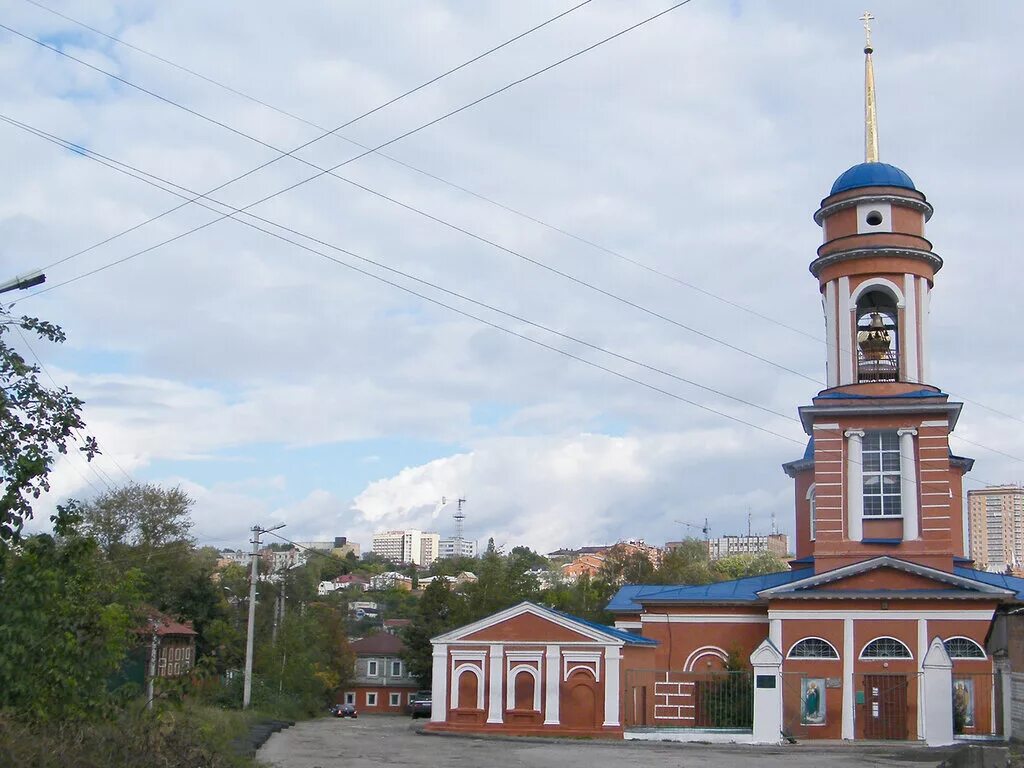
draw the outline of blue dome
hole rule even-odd
[[[900,187],[912,190],[916,190],[914,183],[904,171],[890,164],[874,162],[874,163],[865,162],[852,167],[840,175],[832,186],[830,195],[856,188],[872,186],[881,186]]]

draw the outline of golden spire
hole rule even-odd
[[[871,31],[870,22],[875,18],[868,10],[860,19],[864,24],[865,33],[865,162],[878,162],[878,144],[874,78],[873,73]]]

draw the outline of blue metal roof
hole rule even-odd
[[[658,645],[658,641],[633,634],[624,630],[590,621],[553,609],[547,609],[570,621],[581,625],[613,636],[624,641],[628,645],[651,646]]]
[[[898,394],[876,395],[869,395],[837,391],[817,395],[814,399],[885,399],[908,398],[908,399],[938,397],[949,397],[946,393],[929,390],[917,390]]]
[[[1024,579],[1000,573],[993,573],[955,566],[954,571],[955,575],[974,580],[993,586],[1014,591],[1018,600],[1024,600]]]
[[[697,586],[679,585],[630,585],[622,587],[607,606],[607,610],[614,612],[641,611],[641,603],[684,602],[758,602],[757,592],[808,577],[806,570],[799,569]]]
[[[865,163],[853,166],[840,175],[836,180],[831,189],[830,196],[851,189],[873,186],[879,186],[900,187],[912,190],[917,190],[909,175],[900,169],[892,165],[884,163]]]

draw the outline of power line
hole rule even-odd
[[[268,161],[210,190],[207,194],[215,192],[273,164],[285,157],[294,157],[295,153],[379,111],[416,92],[425,88],[548,25],[588,4],[591,0],[584,1],[505,41],[381,104],[349,120],[335,128],[288,151],[282,151],[253,137],[235,130],[220,122],[210,119],[214,123],[231,131],[264,145],[281,154]],[[148,94],[173,106],[177,106],[203,119],[209,119],[180,104],[134,84],[114,74],[95,66],[42,41],[1,24],[0,28],[6,29],[12,33],[103,74],[116,79],[124,84]],[[189,203],[182,204],[88,248],[63,258],[44,268],[47,269],[89,251],[138,228],[169,214]],[[364,154],[345,162],[350,162],[374,150],[368,149]],[[494,92],[475,103],[489,98],[498,92]],[[428,126],[422,126],[409,134],[417,132]],[[387,143],[392,143],[406,136],[401,136]],[[452,115],[446,115],[434,122],[445,119]],[[192,71],[178,65],[171,64],[187,71]],[[524,81],[540,73],[539,72],[524,79]],[[105,33],[91,30],[108,37]],[[306,182],[319,177],[314,176]],[[193,72],[197,76],[208,79]],[[160,57],[153,57],[166,61]],[[513,86],[509,85],[505,89]]]
[[[353,123],[438,80],[581,7],[582,3],[486,52],[367,112],[332,130],[232,87],[222,82],[96,28],[33,0],[24,1],[108,39],[285,116],[325,132],[322,136],[310,143],[332,135],[364,150],[368,150],[389,161],[527,220],[656,275],[739,310],[822,344],[828,343],[822,338],[669,273],[566,229],[463,186],[383,152],[379,152],[337,132]],[[955,397],[996,414],[1024,423],[1024,419],[957,393]],[[217,190],[243,177],[238,177],[212,191]],[[280,156],[288,156],[302,147]]]
[[[15,324],[14,326],[26,347],[38,364],[40,368],[50,380],[54,387],[61,388],[32,346],[19,325]],[[97,474],[107,487],[111,491],[117,483],[101,468],[89,461],[87,465]],[[107,457],[127,479],[131,484],[136,482],[111,455],[101,454]],[[82,443],[86,443],[86,439],[78,428],[74,428],[74,433]]]
[[[782,434],[687,399],[661,388],[567,352],[496,324],[448,304],[367,271],[274,232],[259,227],[244,219],[234,219],[239,222],[322,257],[338,265],[343,266],[469,318],[564,355],[581,362],[694,406],[737,422],[744,425],[803,446],[804,440],[796,440]],[[617,354],[533,322],[471,298],[361,256],[353,252],[287,228],[252,214],[245,214],[250,217],[276,226],[340,252],[393,273],[503,315],[517,319],[530,325],[582,344],[643,367],[660,372],[665,372],[646,364]],[[136,175],[119,167],[115,164],[128,166],[110,158],[99,159],[89,150],[78,145],[72,145],[67,141],[38,130],[0,114],[0,120],[26,130],[51,143],[71,149],[82,156],[100,163],[171,193],[178,194],[172,190],[168,190],[144,176],[149,176],[172,186],[179,186],[136,168],[132,167],[132,171],[143,175]],[[746,401],[740,401],[753,407],[764,410],[792,421],[797,419]],[[972,477],[963,477],[964,482],[973,482],[982,485],[992,485],[991,482]],[[822,430],[821,435],[830,434],[838,436],[842,433],[835,430]],[[951,498],[964,499],[962,494],[954,495],[950,488]],[[921,481],[911,478],[910,482],[918,486]],[[206,204],[200,202],[201,206],[209,208]],[[703,386],[692,382],[688,382],[698,386]],[[213,200],[221,205],[228,206]],[[986,448],[980,444],[975,445]]]
[[[248,217],[268,224],[425,286],[572,342],[629,363],[792,422],[799,421],[794,417],[689,379],[531,320],[413,275],[254,214],[246,213]],[[49,142],[170,193],[183,197],[180,193],[162,186],[151,179],[182,190],[188,194],[194,194],[191,190],[119,161],[35,128],[0,113],[0,120],[30,133]],[[275,232],[260,227],[245,219],[232,217],[234,221],[333,261],[329,256]],[[227,208],[227,204],[204,195],[205,199]],[[177,238],[172,238],[147,249],[151,250]],[[212,207],[199,201],[199,206],[218,212]]]
[[[333,130],[262,100],[215,79],[89,25],[34,0],[24,1],[101,36],[271,110],[326,133],[321,138],[331,135],[364,150],[370,150],[384,159],[494,206],[593,248],[604,252],[626,262],[759,318],[824,344],[820,337],[766,315],[752,308],[731,300],[672,274],[664,271],[525,212],[383,152],[373,150],[368,146],[337,132],[371,113],[366,113]],[[561,14],[509,41],[515,40],[566,14]],[[396,99],[381,105],[378,110],[393,103]],[[427,85],[441,78],[437,77],[423,85]],[[580,6],[575,6],[564,13],[569,13]]]

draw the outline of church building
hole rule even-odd
[[[943,263],[925,233],[934,209],[904,170],[879,161],[869,20],[865,15],[865,160],[840,174],[813,216],[824,236],[809,268],[820,290],[826,330],[826,388],[798,410],[808,440],[805,453],[782,467],[794,484],[796,554],[789,571],[700,586],[624,585],[609,604],[615,627],[595,625],[527,603],[434,639],[434,730],[504,730],[513,733],[587,733],[612,737],[773,743],[783,739],[892,739],[947,744],[957,739],[1009,738],[1010,681],[1004,650],[991,630],[996,617],[1024,603],[1024,580],[974,569],[967,547],[963,480],[974,460],[953,454],[948,443],[963,408],[930,379],[929,301]]]

